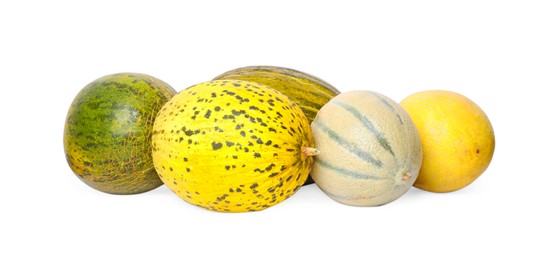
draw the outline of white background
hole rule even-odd
[[[186,1],[0,1],[0,110],[1,116],[0,259],[301,259],[536,259],[554,259],[555,222],[553,185],[555,180],[554,159],[553,88],[555,84],[555,6],[552,1],[427,1],[199,1],[180,3]],[[384,206],[371,208],[349,207],[332,201],[314,185],[304,187],[291,198],[264,211],[244,214],[227,214],[212,212],[187,204],[164,186],[145,194],[126,196],[108,195],[89,188],[72,173],[65,160],[62,139],[65,115],[74,97],[81,88],[98,77],[119,72],[141,72],[160,78],[179,90],[210,79],[226,71],[247,65],[272,65],[293,68],[318,76],[344,92],[363,89],[377,91],[398,101],[415,92],[430,89],[445,89],[458,92],[472,99],[487,113],[494,127],[497,144],[492,164],[478,180],[463,190],[445,194],[428,193],[414,188],[398,200]]]

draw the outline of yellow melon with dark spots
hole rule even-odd
[[[304,72],[289,68],[274,66],[247,66],[228,71],[215,78],[215,80],[242,80],[260,83],[275,89],[286,95],[298,105],[304,113],[311,124],[320,108],[326,104],[332,98],[340,93],[335,87],[323,80],[310,74]],[[304,185],[315,183],[309,175]]]
[[[215,80],[199,84],[182,91],[165,104],[155,120],[153,138],[153,158],[155,167],[162,181],[179,196],[189,203],[214,211],[231,212],[258,211],[272,206],[291,196],[302,186],[309,174],[313,161],[309,155],[314,144],[307,119],[299,107],[286,96],[276,90],[261,84],[243,81]]]

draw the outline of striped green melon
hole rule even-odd
[[[392,202],[404,194],[413,184],[417,177],[422,161],[422,151],[419,135],[413,123],[406,112],[395,102],[383,95],[369,91],[352,91],[343,93],[335,97],[327,104],[321,108],[311,125],[316,147],[321,152],[316,158],[312,173],[312,177],[323,192],[336,201],[347,205],[358,206],[378,206]]]
[[[121,73],[102,77],[92,82],[86,86],[78,93],[70,107],[66,118],[64,134],[64,147],[68,164],[74,173],[83,181],[91,187],[97,190],[113,194],[134,194],[149,191],[163,184],[154,170],[151,153],[151,140],[152,128],[156,114],[160,109],[176,92],[167,83],[148,75],[132,73]]]
[[[248,66],[229,71],[215,78],[215,80],[224,79],[231,79],[248,81],[260,83],[275,89],[284,94],[294,101],[299,106],[310,122],[312,121],[321,107],[340,92],[330,84],[314,76],[303,72],[288,68],[272,66]]]
[[[275,89],[284,94],[294,101],[301,109],[308,119],[309,123],[313,120],[320,108],[340,92],[330,84],[312,75],[296,70],[288,68],[272,66],[248,66],[229,71],[215,78],[215,79],[242,80],[260,83]],[[314,183],[310,175],[305,184],[305,185]]]

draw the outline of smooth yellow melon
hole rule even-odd
[[[424,190],[435,192],[448,192],[458,190],[467,186],[479,177],[487,168],[492,160],[495,146],[495,140],[493,128],[487,116],[481,108],[468,98],[455,92],[440,90],[432,90],[412,94],[400,103],[412,118],[421,137],[423,149],[423,164],[414,186]]]

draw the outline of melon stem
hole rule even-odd
[[[321,152],[315,148],[307,147],[302,147],[302,149],[301,151],[303,155],[308,156],[314,156],[319,154]]]

